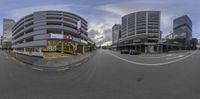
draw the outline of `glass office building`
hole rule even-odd
[[[176,41],[181,45],[183,49],[190,49],[191,45],[192,35],[192,22],[190,18],[186,15],[184,16],[183,16],[176,18],[173,22],[173,27],[174,37],[175,41]]]

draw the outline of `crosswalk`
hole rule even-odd
[[[158,55],[158,57],[155,56],[150,58],[151,59],[140,58],[142,57],[136,57],[132,58],[128,57],[125,55],[117,54],[110,52],[108,52],[108,54],[123,61],[133,64],[141,65],[146,66],[158,66],[170,64],[175,63],[179,61],[181,61],[188,58],[189,57],[196,54],[199,51],[189,51],[191,52],[177,53],[169,54],[162,56]],[[149,57],[148,55],[147,57]]]
[[[184,57],[184,55],[178,55],[178,56],[166,58],[166,60],[169,60],[179,58]]]

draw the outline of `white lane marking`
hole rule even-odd
[[[69,69],[69,67],[67,67],[60,69],[56,69],[56,71],[64,71]]]
[[[169,60],[179,58],[183,57],[185,55],[179,55],[175,57],[166,58],[166,60]]]
[[[128,60],[120,57],[109,52],[107,53],[110,54],[111,56],[115,56],[114,57],[127,62],[130,63],[139,65],[150,66],[158,66],[165,65],[177,62],[185,59],[196,53],[196,51],[192,53],[191,54],[186,56],[172,61],[161,63],[150,64],[146,63],[142,63]]]
[[[83,63],[79,63],[75,64],[75,66],[78,66],[82,64]]]
[[[169,57],[173,55],[174,54],[167,54],[169,55],[165,55],[160,57],[148,57],[140,56],[140,58],[160,58]]]

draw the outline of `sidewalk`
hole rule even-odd
[[[10,53],[11,56],[20,61],[26,64],[33,65],[35,67],[39,67],[39,68],[52,70],[66,68],[70,68],[74,66],[77,66],[85,62],[91,57],[94,55],[94,51],[92,52],[83,54],[75,56],[62,57],[56,58],[48,58],[34,57],[21,54]]]

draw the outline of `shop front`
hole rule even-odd
[[[42,48],[42,52],[44,53],[44,57],[60,57],[65,56],[76,55],[84,53],[84,44],[82,42],[85,40],[81,40],[78,38],[76,38],[70,35],[54,34],[50,36],[51,38],[52,39],[48,40],[47,44],[48,45]],[[88,44],[87,43],[86,40],[84,43]]]
[[[53,58],[61,57],[65,56],[65,57],[69,56],[82,54],[89,51],[90,49],[90,43],[86,40],[76,37],[73,36],[69,34],[50,34],[46,44],[42,46],[38,46],[22,48],[15,49],[15,52],[18,53],[25,54],[31,56],[38,56],[46,58],[55,57]]]

